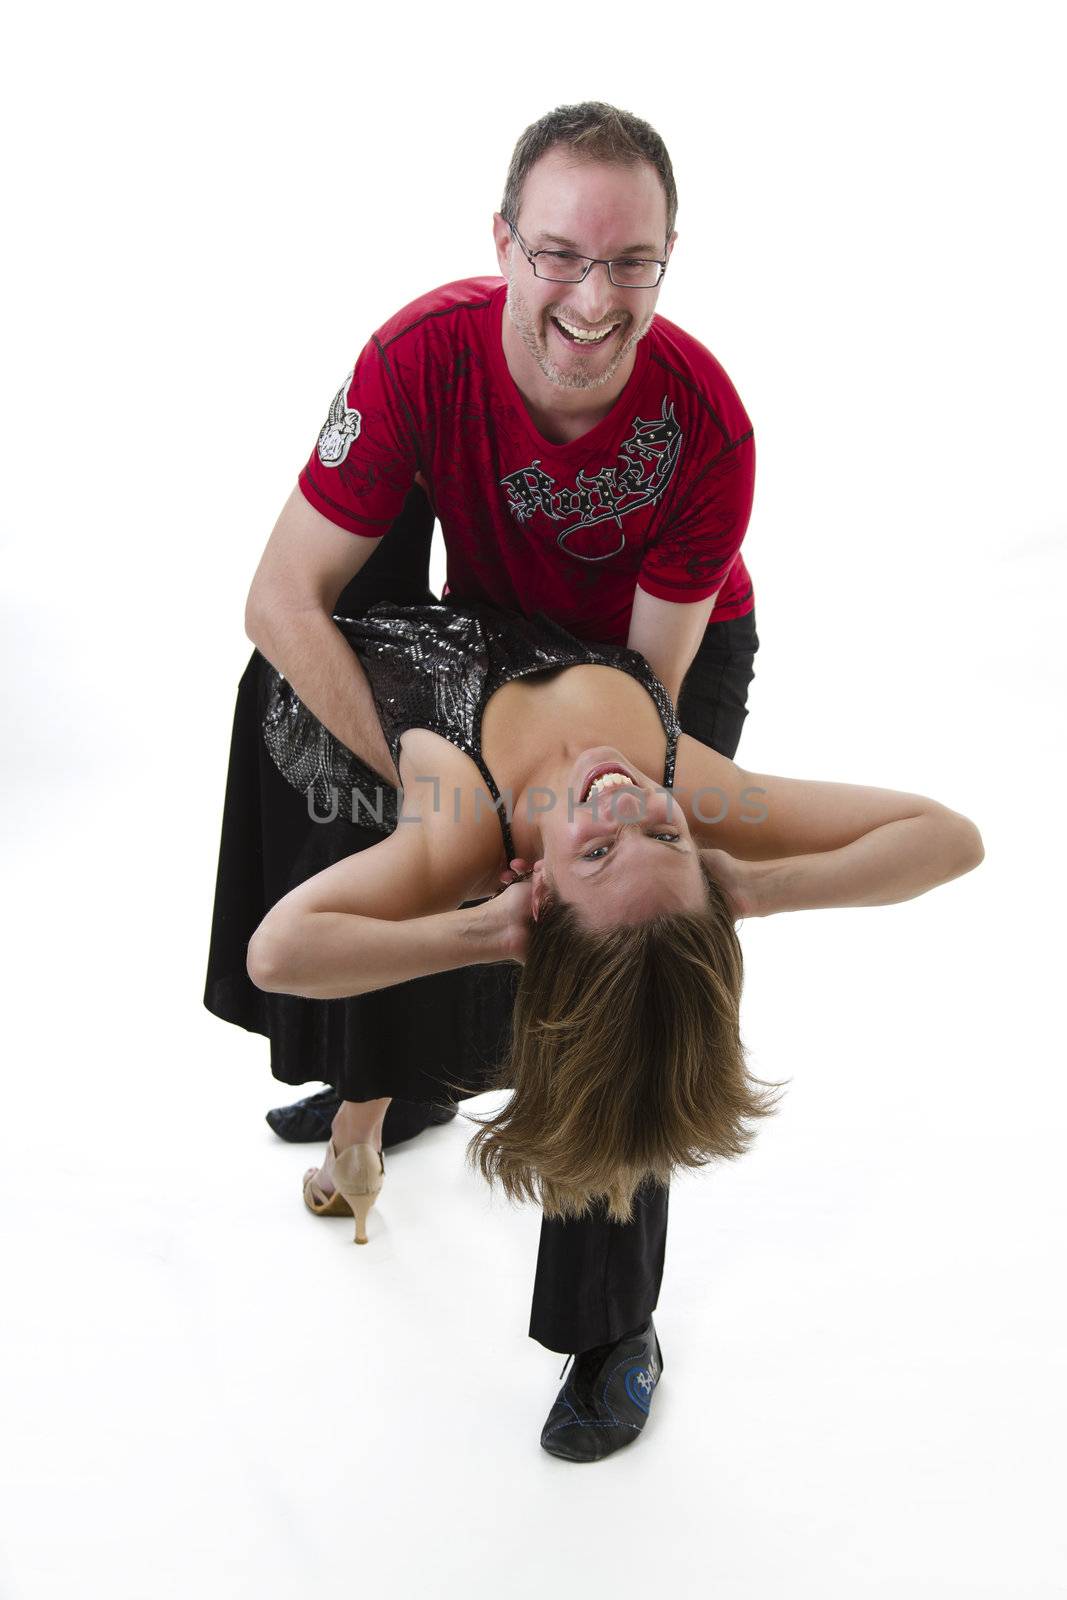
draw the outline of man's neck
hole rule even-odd
[[[553,383],[545,376],[516,331],[505,306],[502,323],[502,346],[507,366],[534,425],[545,438],[557,444],[570,443],[592,430],[610,411],[626,386],[636,361],[636,347],[627,357],[608,384],[594,389],[569,389]]]

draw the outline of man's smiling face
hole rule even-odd
[[[546,380],[563,388],[595,390],[611,382],[651,324],[660,289],[619,288],[611,283],[605,265],[593,267],[583,283],[559,283],[538,277],[499,213],[493,221],[500,269],[508,281],[507,306],[510,320],[530,357]],[[631,166],[578,160],[565,148],[552,149],[532,167],[524,182],[516,226],[530,252],[548,249],[604,259],[633,256],[663,260],[668,257],[676,235],[666,244],[666,195],[656,169],[644,160]],[[596,342],[588,336],[607,333]]]

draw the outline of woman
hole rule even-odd
[[[367,671],[401,782],[402,796],[335,744],[276,673],[265,723],[274,761],[291,782],[310,781],[356,815],[366,811],[392,830],[382,842],[302,882],[271,909],[249,944],[248,975],[265,992],[329,999],[368,993],[418,977],[501,960],[523,964],[505,1081],[515,1091],[506,1110],[482,1125],[472,1144],[472,1158],[513,1196],[540,1197],[547,1215],[578,1215],[603,1195],[613,1219],[625,1220],[644,1181],[665,1182],[673,1168],[741,1152],[774,1098],[747,1075],[737,1026],[742,970],[734,919],[819,906],[884,904],[912,897],[969,870],[983,858],[980,837],[972,822],[932,800],[896,791],[755,775],[680,732],[671,699],[640,656],[619,647],[581,643],[544,618],[508,618],[482,607],[381,605],[356,618],[336,618]],[[352,1210],[359,1243],[383,1176],[379,1138],[388,1096],[342,1104],[324,1163],[305,1179],[305,1200],[314,1211]]]

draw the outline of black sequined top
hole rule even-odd
[[[481,752],[481,728],[484,709],[498,688],[516,679],[566,667],[589,664],[610,666],[627,673],[645,687],[657,706],[667,739],[663,787],[672,788],[680,727],[670,695],[641,655],[622,646],[581,641],[540,613],[531,619],[496,611],[486,605],[445,601],[434,605],[398,606],[383,601],[356,618],[335,616],[334,621],[358,655],[369,680],[384,733],[396,764],[402,735],[411,728],[428,728],[465,752],[474,761],[498,809],[507,860],[515,855],[508,818],[498,788]],[[396,826],[398,792],[330,734],[297,697],[290,684],[272,668],[269,672],[262,726],[267,749],[282,775],[308,798],[310,813],[325,822],[338,815],[388,833]]]

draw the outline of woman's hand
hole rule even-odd
[[[700,851],[702,860],[709,874],[724,893],[730,912],[736,921],[755,914],[756,906],[754,887],[749,874],[749,864],[719,849],[705,848]]]
[[[533,869],[533,864],[522,858],[515,858],[510,861],[509,865],[500,871],[499,879],[501,886],[507,886],[529,876]]]
[[[492,954],[485,956],[484,960],[511,960],[522,964],[525,960],[532,913],[532,884],[527,877],[520,879],[515,871],[511,870],[505,887],[493,898],[485,902],[478,908],[481,930],[487,939]]]

